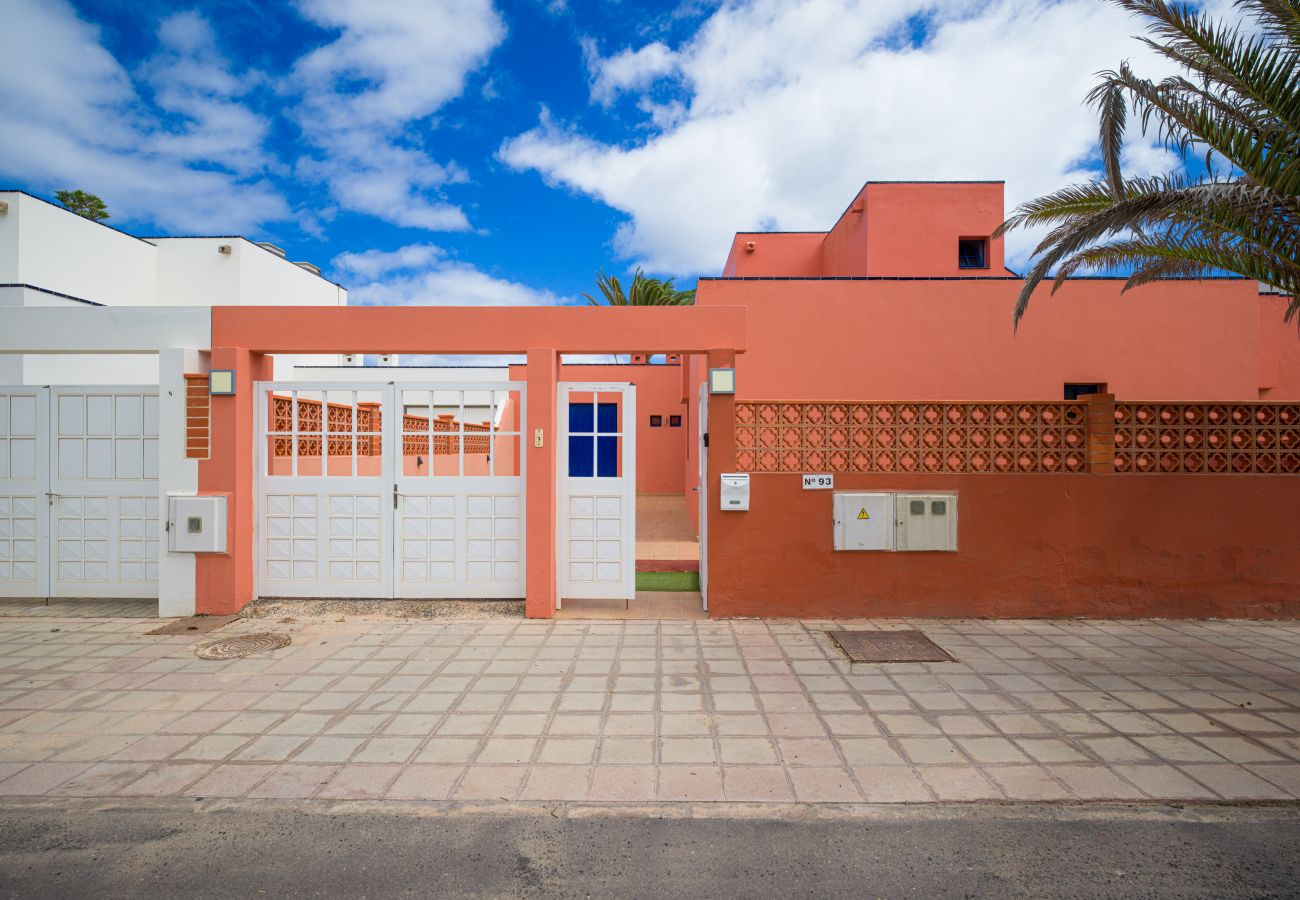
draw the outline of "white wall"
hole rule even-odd
[[[240,305],[292,306],[340,306],[348,303],[346,290],[270,251],[250,242],[241,241]]]
[[[158,302],[162,305],[191,306],[210,306],[233,305],[239,303],[240,271],[240,253],[245,242],[232,238],[184,238],[166,239],[154,238],[156,253]],[[228,255],[218,253],[218,246],[231,246],[232,252]]]
[[[54,205],[17,192],[0,192],[0,198],[9,203],[9,211],[0,218],[0,283],[28,284],[108,305],[154,305],[156,301],[156,275],[155,248],[151,244],[76,215]]]
[[[159,303],[166,305],[195,305],[208,306],[241,305],[296,306],[309,305],[334,306],[347,304],[345,290],[250,241],[237,237],[187,237],[183,238],[151,238],[158,250],[158,281]],[[220,246],[230,246],[230,254],[219,253]]]

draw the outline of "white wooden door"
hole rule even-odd
[[[560,432],[557,486],[557,559],[560,602],[567,598],[627,600],[635,596],[635,550],[636,448],[635,387],[629,384],[560,383],[558,392]]]
[[[342,384],[258,383],[259,444],[258,591],[263,596],[382,598],[518,598],[524,595],[523,384]]]
[[[404,598],[519,598],[524,596],[524,457],[522,443],[525,392],[523,382],[494,385],[402,383],[395,386],[401,413],[401,434],[393,449],[401,453],[396,470],[395,594]]]
[[[157,597],[160,530],[158,474],[159,404],[157,390],[125,387],[52,387],[50,398],[51,434],[51,597]]]
[[[708,404],[707,383],[700,384],[698,412],[698,439],[699,483],[697,489],[699,497],[699,580],[703,609],[708,610],[708,533],[707,529],[709,508],[708,475],[708,426],[707,422]]]
[[[49,514],[48,388],[5,387],[0,389],[0,597],[48,597]]]
[[[20,597],[157,598],[161,532],[158,488],[158,390],[140,386],[0,387],[0,596]]]
[[[391,439],[392,392],[389,386],[356,384],[260,383],[256,386],[259,424],[258,591],[263,596],[369,598],[392,597],[391,541],[394,495],[391,453],[384,452]]]

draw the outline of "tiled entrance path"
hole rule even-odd
[[[956,663],[858,667],[852,672],[820,631],[833,623],[744,620],[682,623],[475,621],[235,622],[217,635],[271,629],[291,631],[294,644],[273,654],[231,662],[202,662],[191,653],[196,637],[144,637],[156,620],[0,618],[0,795],[639,801],[863,801],[1140,799],[1289,799],[1300,795],[1300,623],[939,621],[916,623],[960,660]]]
[[[699,554],[699,544],[686,510],[687,498],[679,494],[638,494],[636,502],[637,559],[644,561],[692,561],[698,564]],[[699,496],[691,493],[692,500]]]
[[[639,620],[665,619],[670,620],[708,620],[708,613],[703,608],[701,594],[697,591],[637,591],[635,598],[630,601],[619,601],[588,599],[571,599],[563,601],[562,607],[556,611],[556,619]]]

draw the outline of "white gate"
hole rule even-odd
[[[158,396],[156,390],[135,386],[0,388],[0,596],[43,597],[157,597],[158,591],[159,523],[158,472]]]
[[[524,391],[523,384],[343,384],[262,383],[257,386],[259,439],[258,590],[264,596],[463,598],[514,598],[523,596],[523,477],[521,441]]]
[[[635,596],[635,550],[636,448],[635,387],[629,384],[559,384],[560,441],[558,450],[557,507],[557,560],[560,600],[571,598],[630,600]]]

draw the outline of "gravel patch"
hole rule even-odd
[[[525,614],[524,600],[437,600],[397,599],[375,600],[340,599],[262,598],[247,604],[239,613],[240,618],[260,619],[267,618],[303,620],[320,619],[337,621],[341,618],[372,619],[506,619],[523,618]]]

